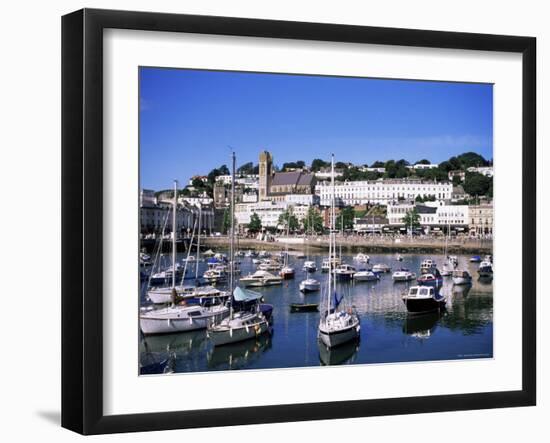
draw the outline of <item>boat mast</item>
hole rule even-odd
[[[232,152],[232,167],[231,190],[231,203],[230,214],[231,218],[230,231],[231,235],[230,244],[230,284],[229,286],[231,301],[233,297],[234,285],[234,263],[235,259],[234,252],[234,223],[235,183],[235,167],[236,159],[235,154],[236,153]],[[230,313],[230,317],[233,318],[233,303],[231,303]]]
[[[173,206],[172,229],[172,289],[175,289],[176,285],[176,221],[177,199],[177,180],[174,180],[174,195]]]
[[[332,154],[331,169],[331,201],[330,216],[329,251],[329,270],[327,302],[327,318],[330,313],[330,300],[332,292],[332,283],[333,263],[333,259],[332,254],[337,251],[333,251],[333,247],[334,225],[335,221],[334,216],[335,212],[334,203],[335,194],[334,173],[334,154]]]
[[[196,262],[195,271],[195,281],[198,282],[199,261],[200,255],[200,247],[201,229],[202,211],[202,207],[201,203],[198,203],[199,212],[198,219],[198,227],[197,248]]]

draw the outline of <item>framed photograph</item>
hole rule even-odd
[[[62,17],[62,222],[62,426],[83,434],[94,434],[522,406],[536,404],[536,233],[535,78],[536,42],[535,38],[236,18],[83,9]]]

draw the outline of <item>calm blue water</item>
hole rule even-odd
[[[476,358],[491,358],[493,353],[493,286],[491,281],[480,281],[477,276],[477,264],[468,262],[469,256],[459,256],[459,269],[467,268],[475,279],[471,287],[453,287],[451,279],[446,276],[441,291],[447,298],[447,312],[412,316],[408,314],[400,297],[408,288],[408,283],[393,283],[390,273],[382,274],[380,282],[343,283],[339,289],[346,294],[346,303],[355,305],[360,315],[362,329],[360,340],[329,351],[316,340],[320,312],[290,313],[289,303],[298,302],[325,303],[321,292],[304,295],[299,292],[298,284],[306,275],[301,271],[304,259],[289,258],[296,271],[295,279],[285,281],[282,286],[254,289],[264,294],[265,302],[274,305],[273,333],[241,343],[213,348],[206,337],[205,331],[146,337],[140,343],[141,362],[154,374],[164,371],[185,372],[238,369],[280,368],[314,366],[329,364],[359,364]],[[396,254],[370,254],[371,260],[367,268],[377,263],[388,263],[393,269],[407,267],[418,274],[421,261],[429,256],[441,265],[444,261],[442,255],[403,255],[403,262],[395,261]],[[318,271],[312,275],[323,283],[328,275],[320,271],[323,255],[309,257],[317,261]],[[251,258],[241,258],[241,267],[243,276],[256,268]],[[343,255],[343,261],[353,264],[353,257]],[[201,274],[206,265],[201,263]],[[366,266],[354,263],[357,268]],[[142,304],[146,303],[142,292]]]

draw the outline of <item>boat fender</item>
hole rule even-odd
[[[230,327],[229,332],[230,337],[234,336],[233,335],[233,329],[231,328]]]
[[[256,324],[255,327],[255,332],[257,336],[261,330],[261,328],[259,324]]]
[[[249,333],[249,326],[247,325],[245,325],[245,329],[247,334]]]

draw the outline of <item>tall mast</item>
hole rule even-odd
[[[234,227],[234,214],[235,192],[235,167],[236,159],[235,154],[236,153],[232,152],[232,168],[231,191],[231,204],[230,213],[231,219],[230,230],[231,234],[230,245],[230,290],[232,295],[234,288],[234,263],[235,259],[234,248]]]
[[[330,220],[329,243],[329,274],[328,283],[327,306],[327,317],[330,313],[330,301],[332,293],[332,287],[333,259],[332,255],[337,251],[333,251],[334,225],[335,221],[334,217],[335,211],[335,201],[334,203],[335,196],[334,173],[334,154],[332,154],[331,169],[331,199]]]
[[[176,285],[176,222],[177,200],[177,180],[174,180],[174,193],[173,206],[172,229],[172,288],[174,289]]]
[[[199,209],[198,218],[198,227],[197,248],[196,262],[195,271],[195,280],[198,281],[199,260],[200,256],[200,246],[201,230],[202,210],[202,206],[200,202],[198,205]]]

